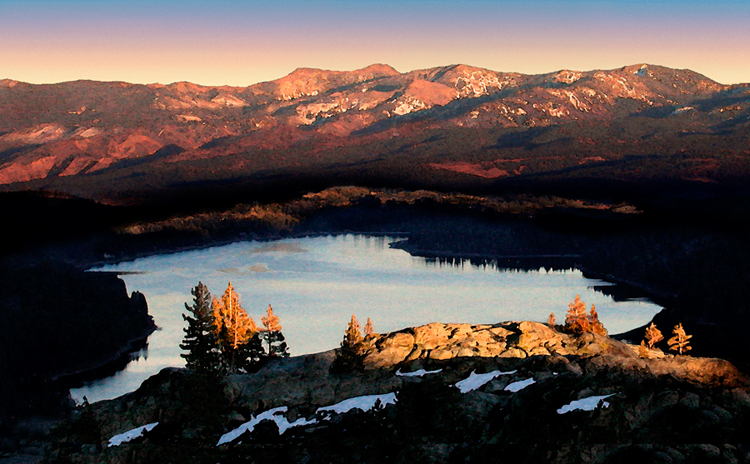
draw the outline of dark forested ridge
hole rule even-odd
[[[103,368],[144,345],[146,338],[155,328],[143,295],[137,292],[128,297],[124,282],[114,275],[85,273],[57,262],[30,264],[4,261],[0,267],[0,326],[2,333],[0,340],[1,363],[0,368],[4,394],[0,403],[2,416],[21,417],[30,413],[43,413],[54,414],[61,406],[59,395],[66,396],[65,387],[70,382],[96,368]]]

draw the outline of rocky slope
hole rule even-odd
[[[510,322],[491,325],[435,324],[372,337],[363,370],[336,374],[329,371],[335,354],[330,352],[272,361],[254,375],[233,376],[219,386],[180,369],[167,369],[147,381],[138,391],[118,399],[94,404],[57,431],[57,440],[47,449],[48,462],[266,462],[271,459],[293,462],[384,462],[496,462],[498,455],[520,462],[632,462],[638,458],[650,462],[749,462],[750,453],[739,444],[747,436],[750,405],[747,379],[726,361],[706,358],[676,357],[652,350],[647,358],[640,358],[635,347],[597,334],[568,335],[534,322]],[[142,430],[132,430],[148,425],[149,430],[138,437]]]
[[[333,177],[400,184],[470,185],[475,187],[531,180],[588,177],[627,181],[665,178],[689,183],[724,182],[746,171],[750,89],[747,85],[724,86],[691,71],[642,64],[611,70],[582,72],[565,70],[543,75],[525,75],[457,65],[400,73],[382,64],[347,73],[302,68],[280,79],[247,87],[208,87],[187,83],[138,85],[116,82],[79,81],[50,85],[32,85],[9,80],[0,80],[0,184],[9,184],[6,189],[39,188],[63,191],[111,203],[143,202],[149,193],[180,190],[189,185],[207,188],[205,182],[225,181],[242,182],[272,181],[277,174],[293,175],[304,181]]]

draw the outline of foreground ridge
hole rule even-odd
[[[70,455],[77,462],[121,462],[134,454],[151,462],[166,458],[191,457],[195,462],[254,461],[285,456],[295,461],[305,456],[308,462],[342,462],[354,453],[361,462],[377,462],[385,458],[426,462],[448,462],[457,459],[487,460],[501,452],[522,462],[630,462],[638,457],[654,462],[696,462],[711,458],[716,462],[748,462],[750,456],[744,448],[732,444],[747,436],[750,410],[747,379],[731,364],[720,359],[665,355],[651,358],[638,357],[639,347],[596,334],[569,335],[537,322],[522,321],[480,325],[435,323],[371,337],[362,370],[330,373],[335,351],[273,360],[254,374],[229,376],[220,387],[182,369],[168,368],[145,382],[139,390],[118,399],[96,403],[57,432],[63,440],[50,446],[53,457],[66,453],[64,443],[84,440],[87,429],[99,441]],[[113,436],[136,437],[113,448],[99,446]],[[146,424],[154,428],[140,436],[131,432]]]

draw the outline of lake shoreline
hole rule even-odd
[[[590,304],[595,303],[606,325],[613,333],[629,330],[648,322],[661,308],[648,302],[615,301],[597,287],[608,287],[604,281],[587,279],[570,262],[549,271],[538,265],[523,270],[501,265],[435,265],[429,259],[392,246],[403,239],[383,233],[377,236],[346,233],[341,235],[326,234],[273,241],[252,241],[185,252],[161,255],[102,268],[104,272],[120,275],[131,289],[144,293],[150,301],[151,313],[162,329],[154,339],[146,360],[133,365],[116,376],[75,391],[74,396],[78,401],[84,394],[93,402],[134,389],[146,373],[155,374],[162,366],[179,366],[179,345],[183,337],[184,322],[179,316],[182,301],[190,301],[188,290],[200,281],[216,296],[231,282],[249,316],[257,319],[260,308],[271,304],[281,321],[290,351],[297,356],[335,348],[352,313],[363,322],[371,317],[377,330],[390,331],[417,324],[478,322],[483,323],[526,319],[546,320],[551,310],[562,316],[577,293]]]

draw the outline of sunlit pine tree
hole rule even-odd
[[[353,348],[357,348],[361,344],[362,340],[362,335],[360,331],[360,325],[356,319],[356,317],[352,314],[351,320],[345,332],[345,336],[342,342],[342,346],[347,346]]]
[[[185,336],[179,347],[187,352],[180,355],[186,360],[186,367],[191,370],[202,373],[219,373],[222,369],[222,362],[216,325],[212,309],[211,295],[205,284],[201,282],[190,291],[194,298],[192,306],[185,304],[188,315],[183,314],[183,319],[189,324],[184,328]]]
[[[594,305],[592,304],[588,322],[589,322],[589,330],[594,333],[605,336],[607,335],[607,331],[602,324],[599,319],[598,314],[596,310]]]
[[[674,326],[673,335],[667,342],[671,350],[676,351],[681,355],[685,352],[693,349],[689,345],[689,339],[692,338],[692,335],[687,335],[684,330],[680,322],[675,328]]]
[[[645,329],[645,339],[646,343],[650,349],[653,349],[656,344],[664,339],[662,332],[658,329],[653,322]]]
[[[638,349],[639,357],[642,358],[650,358],[649,354],[645,341],[641,341],[641,342]]]
[[[336,358],[331,367],[331,371],[336,372],[349,371],[362,368],[363,354],[363,338],[360,329],[360,325],[353,314],[351,320],[348,325],[340,347],[336,353]]]
[[[267,344],[267,352],[269,357],[289,357],[288,347],[281,331],[280,319],[273,312],[273,307],[269,304],[267,311],[267,315],[261,318],[262,323],[265,329],[263,335]]]
[[[551,312],[548,318],[547,324],[549,327],[554,329],[556,324],[556,318],[554,314],[554,312]]]
[[[580,296],[576,295],[574,302],[568,304],[569,309],[566,315],[565,329],[570,332],[581,333],[590,331],[590,326],[586,311],[586,304],[580,300]]]
[[[370,338],[374,336],[375,335],[374,328],[374,327],[370,318],[368,316],[366,324],[363,330],[365,338]]]
[[[219,336],[219,343],[226,362],[230,371],[235,371],[245,364],[248,357],[254,360],[255,358],[262,359],[265,355],[259,335],[259,329],[253,320],[242,307],[239,300],[239,296],[229,282],[228,286],[221,298],[213,300],[212,308]]]

